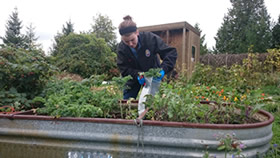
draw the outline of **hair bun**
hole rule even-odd
[[[132,20],[132,17],[128,15],[123,18],[125,20]]]

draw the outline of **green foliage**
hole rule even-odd
[[[274,116],[275,120],[272,128],[273,132],[272,147],[264,157],[279,157],[279,147],[275,147],[280,144],[280,133],[279,135],[280,126],[279,122],[280,118],[280,104],[279,106],[280,100],[279,93],[280,83],[280,79],[279,72],[275,71],[276,67],[272,70],[272,66],[277,63],[277,49],[271,49],[273,50],[268,50],[269,52],[264,65],[258,62],[257,55],[249,54],[248,58],[243,61],[244,65],[234,65],[228,68],[224,67],[217,68],[215,69],[209,66],[200,64],[196,65],[195,70],[193,74],[190,82],[194,84],[199,86],[204,85],[208,86],[212,89],[211,85],[214,85],[218,87],[224,87],[224,93],[221,94],[221,98],[224,94],[228,100],[233,103],[237,102],[240,105],[252,106],[257,107],[255,110],[261,108],[269,112]],[[244,114],[240,116],[246,116],[246,110],[244,110],[243,106],[239,106]],[[211,100],[208,96],[208,94],[202,93],[202,94],[206,99]],[[214,101],[218,101],[220,99],[211,97]],[[234,97],[234,98],[227,95],[229,94]]]
[[[107,118],[116,117],[120,110],[118,104],[119,101],[122,97],[121,92],[119,88],[128,80],[132,77],[128,76],[124,78],[113,78],[113,81],[109,84],[102,85],[98,82],[96,82],[96,77],[91,77],[93,78],[83,80],[81,83],[79,82],[63,79],[65,80],[60,80],[54,79],[50,80],[42,93],[39,97],[33,99],[33,102],[39,102],[45,106],[36,110],[40,114],[45,114],[58,117],[66,116],[71,117],[100,117]]]
[[[13,87],[8,90],[7,91],[3,90],[0,91],[0,107],[4,106],[8,106],[12,107],[17,111],[23,110],[27,110],[31,108],[32,107],[31,102],[32,104],[31,100],[27,99],[27,97],[26,93],[21,93],[17,92],[17,90]]]
[[[198,102],[191,96],[191,93],[185,93],[188,88],[184,87],[177,88],[176,85],[166,84],[168,83],[163,82],[161,85],[159,92],[154,97],[151,95],[147,96],[147,100],[144,104],[148,107],[153,111],[150,116],[150,119],[155,120],[181,121],[194,122],[199,122],[197,119],[196,114],[196,110],[199,110],[199,107],[195,106]]]
[[[280,85],[279,87],[271,85],[267,85],[269,86],[265,86],[262,88],[263,92],[271,95],[279,95],[280,97],[280,89],[279,91]]]
[[[262,86],[267,85],[277,85],[279,82],[278,75],[269,73],[261,62],[258,61],[258,54],[249,53],[247,58],[243,60],[243,65],[239,65],[235,64],[230,67],[226,67],[226,66],[215,68],[208,65],[198,64],[195,66],[195,70],[190,81],[188,82],[195,84],[213,85],[217,86],[221,86],[225,87],[229,85],[236,88],[239,92],[243,93],[247,91],[248,88],[250,90],[258,88],[256,85]],[[269,67],[271,67],[271,63],[270,65]]]
[[[207,83],[211,83],[215,82],[214,77],[215,73],[215,69],[213,69],[210,65],[206,65],[198,63],[198,64],[195,65],[195,70],[192,74],[192,76],[190,80],[189,81],[189,82],[194,84],[201,83],[205,83],[206,85],[210,85]],[[219,80],[222,82],[223,80],[224,79]],[[220,76],[223,77],[223,75]]]
[[[17,48],[26,48],[25,41],[25,36],[22,34],[20,32],[22,28],[22,20],[21,22],[18,16],[18,12],[16,7],[13,13],[12,11],[12,15],[10,15],[10,18],[7,23],[6,28],[6,33],[5,37],[1,37],[5,46],[11,46]]]
[[[55,72],[54,68],[48,63],[46,59],[39,50],[35,50],[29,51],[21,49],[17,49],[9,47],[5,47],[0,49],[0,81],[1,79],[0,86],[0,106],[6,105],[13,106],[16,110],[27,109],[31,109],[31,99],[40,93],[49,77]]]
[[[95,86],[101,86],[103,81],[106,80],[104,79],[108,77],[104,74],[100,74],[102,75],[93,75],[88,78],[83,79],[81,82],[82,84],[90,87]]]
[[[127,81],[131,80],[132,78],[129,74],[129,76],[121,77],[123,78],[117,77],[113,77],[112,82],[113,80],[114,85],[120,90],[124,90],[130,87],[126,86]]]
[[[257,54],[248,53],[248,58],[243,60],[243,65],[234,65],[231,67],[223,67],[215,68],[201,64],[196,65],[196,66],[191,79],[187,82],[184,78],[180,78],[174,82],[169,83],[171,84],[162,83],[158,94],[154,96],[148,96],[147,102],[145,104],[155,113],[149,116],[151,118],[157,120],[179,121],[209,123],[235,123],[248,122],[252,121],[253,114],[265,105],[264,103],[270,100],[260,88],[263,86],[271,86],[276,87],[273,89],[278,89],[279,79],[273,79],[275,74],[267,73],[265,68],[263,66],[257,59]],[[202,101],[214,101],[213,104],[207,105],[199,104]],[[248,106],[254,107],[251,110]],[[274,94],[277,92],[269,92]]]
[[[52,56],[56,56],[58,54],[58,50],[60,45],[60,41],[66,36],[67,36],[71,33],[74,33],[74,23],[73,25],[70,19],[67,23],[66,21],[66,26],[63,25],[62,32],[63,33],[57,33],[57,34],[54,38],[54,43],[51,45],[53,45],[51,49],[51,54]]]
[[[279,134],[280,128],[280,109],[278,104],[278,111],[273,113],[272,113],[275,118],[275,121],[274,121],[272,129],[274,134],[273,133],[273,138],[271,143],[273,144],[277,144],[279,145],[280,143],[280,132]],[[278,146],[278,148],[279,152],[280,150]],[[280,155],[280,153],[277,154]]]
[[[111,19],[109,19],[109,17],[105,15],[97,14],[96,17],[93,17],[94,23],[94,25],[92,25],[92,31],[96,36],[98,38],[103,38],[110,48],[112,52],[116,52],[117,46],[117,38],[115,33],[116,27],[114,27]]]
[[[88,87],[84,86],[78,82],[67,80],[50,80],[44,90],[42,95],[44,98],[38,97],[33,100],[40,101],[44,103],[45,107],[39,109],[36,111],[40,114],[48,114],[52,116],[60,117],[64,116],[64,117],[68,116],[77,117],[95,117],[102,116],[103,112],[101,108],[96,106],[93,104],[94,96]]]
[[[280,142],[280,106],[279,102],[280,103],[279,87],[275,87],[269,86],[271,87],[266,87],[265,86],[264,91],[268,92],[268,95],[271,95],[266,99],[270,99],[269,100],[264,107],[264,111],[265,110],[271,113],[274,117],[274,122],[272,128],[273,133],[273,137],[271,143],[273,145],[269,152],[268,151],[268,156],[265,157],[268,158],[269,158],[273,156],[274,155],[275,157],[280,156],[280,150],[279,146]],[[278,150],[278,156],[276,153],[275,155],[275,150]],[[278,147],[277,145],[278,143]],[[273,94],[274,93],[276,94]]]
[[[265,158],[279,158],[280,154],[280,148],[278,144],[273,144],[272,146],[271,144],[270,150],[262,157]]]
[[[140,71],[139,76],[150,77],[160,77],[161,76],[160,72],[161,68],[152,68],[150,69],[146,72],[141,72]]]
[[[106,75],[102,74],[100,75],[93,75],[89,78],[83,79],[81,82],[82,84],[87,86],[90,87],[97,87],[102,86],[103,82],[105,84],[113,84],[117,88],[121,90],[125,87],[126,82],[131,79],[133,78],[129,75],[130,76],[120,77],[114,77],[113,76],[112,81],[105,82],[104,79],[108,78],[107,77]]]
[[[117,55],[110,51],[110,49],[107,45],[103,39],[97,38],[92,34],[78,34],[70,33],[69,35],[61,37],[57,46],[54,54],[51,54],[55,57],[54,64],[62,71],[67,71],[67,72],[81,75],[83,78],[87,78],[92,75],[96,75],[105,74],[110,78],[117,75],[118,73],[115,60]]]
[[[269,68],[270,66],[270,69],[268,68],[270,71],[275,72],[275,71],[280,72],[280,49],[269,49],[268,51],[268,55],[265,61],[265,65],[266,63]]]
[[[216,46],[215,51],[217,53],[242,53],[247,52],[247,50],[252,44],[254,47],[252,52],[266,52],[266,49],[270,48],[271,37],[270,22],[270,17],[267,11],[263,0],[250,0],[252,1],[244,0],[231,0],[233,8],[229,9],[228,14],[224,17],[222,26],[219,29],[215,38],[216,42]]]
[[[153,111],[148,118],[155,120],[163,120],[184,122],[205,123],[217,123],[230,124],[251,123],[256,120],[252,119],[254,113],[262,107],[264,98],[264,97],[260,90],[248,91],[244,93],[237,92],[234,88],[230,88],[220,89],[214,86],[209,87],[200,85],[201,86],[196,86],[191,84],[187,84],[182,87],[181,81],[177,81],[170,84],[162,83],[159,92],[154,96],[148,95],[145,104],[148,107]],[[210,104],[204,104],[200,101],[210,101]],[[251,109],[248,107],[250,106],[254,107]]]
[[[279,15],[277,24],[273,27],[272,32],[272,48],[280,48],[280,15]]]
[[[232,134],[219,134],[217,135],[217,139],[218,139],[220,143],[218,149],[218,150],[223,151],[225,151],[225,158],[227,158],[228,153],[229,154],[233,157],[237,156],[238,157],[243,157],[245,156],[241,154],[243,148],[244,150],[245,146],[241,141],[236,138],[234,133]]]
[[[54,68],[48,63],[42,54],[44,53],[37,50],[29,51],[21,49],[16,49],[9,47],[5,47],[0,50],[0,79],[1,81],[0,85],[0,89],[7,90],[13,87],[20,93],[26,93],[28,98],[32,98],[41,91],[45,84],[45,83],[54,72]]]
[[[74,25],[71,21],[70,19],[67,23],[66,21],[66,26],[63,25],[63,27],[62,31],[63,35],[67,35],[66,36],[70,34],[70,33],[74,33]]]
[[[38,49],[41,47],[41,44],[36,44],[37,39],[38,41],[38,37],[36,37],[35,33],[35,29],[31,23],[27,28],[27,30],[25,38],[26,42],[26,46],[27,50],[31,50]]]

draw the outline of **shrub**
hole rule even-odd
[[[93,117],[102,116],[103,113],[100,107],[98,107],[93,104],[94,96],[89,87],[85,86],[78,82],[66,79],[62,80],[53,79],[49,81],[41,95],[42,97],[37,97],[32,101],[42,102],[44,105],[44,107],[39,109],[37,113],[46,114],[58,117],[62,116],[67,117],[65,116],[80,117]]]
[[[9,105],[13,106],[17,102],[23,105],[18,106],[24,108],[24,103],[26,99],[30,100],[31,99],[41,92],[46,82],[49,78],[55,71],[55,70],[47,61],[43,54],[40,50],[34,50],[30,51],[8,47],[4,47],[0,49],[0,96],[2,96],[0,101],[0,105]],[[13,99],[15,95],[18,96],[24,97],[25,99]]]
[[[280,49],[272,49],[268,50],[268,55],[265,61],[265,64],[268,64],[266,65],[272,69],[269,69],[273,71],[272,72],[276,71],[280,72]]]
[[[68,79],[64,79],[60,80],[54,78],[49,81],[44,89],[41,94],[32,101],[43,104],[43,107],[36,111],[40,114],[45,114],[58,117],[62,116],[81,117],[102,117],[106,118],[110,117],[114,117],[116,111],[119,111],[118,101],[122,98],[120,91],[122,87],[123,87],[127,80],[131,79],[130,75],[124,78],[113,78],[112,83],[103,85],[99,82],[95,81],[100,77],[102,78],[102,76],[93,76],[90,78],[85,79],[80,82]]]
[[[81,75],[83,78],[87,78],[93,75],[107,74],[109,79],[119,74],[118,71],[115,60],[116,60],[116,54],[112,52],[104,40],[100,38],[96,38],[94,34],[76,34],[72,33],[67,36],[62,36],[56,48],[56,52],[54,55],[54,64],[62,71],[67,71],[67,72]]]
[[[222,66],[224,67],[219,67],[215,68],[208,65],[198,64],[195,66],[195,70],[189,82],[195,84],[222,86],[226,87],[227,86],[235,87],[239,92],[244,93],[249,89],[250,91],[258,87],[255,85],[262,86],[275,85],[279,84],[279,74],[275,73],[269,73],[262,63],[258,61],[258,56],[255,54],[249,53],[247,58],[243,60],[243,65],[234,64],[230,67]]]

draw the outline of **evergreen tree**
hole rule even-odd
[[[280,48],[280,15],[279,15],[277,24],[273,27],[272,32],[272,48]]]
[[[204,45],[205,39],[205,35],[206,37],[205,33],[204,35],[200,36],[200,55],[202,55],[206,54],[210,52],[207,48],[207,44],[205,43]],[[197,23],[193,26],[199,31],[200,35],[201,35],[202,31],[199,27],[199,24]]]
[[[71,21],[70,19],[67,23],[66,21],[66,27],[63,25],[62,33],[65,35],[69,35],[70,33],[74,33],[74,25]]]
[[[67,23],[66,21],[66,26],[63,25],[62,29],[62,33],[60,33],[58,32],[56,36],[55,34],[53,45],[52,43],[52,48],[50,48],[51,55],[56,56],[58,51],[59,44],[62,38],[67,36],[71,34],[72,33],[74,33],[74,25],[71,21],[70,19]]]
[[[60,44],[60,39],[66,35],[62,35],[64,34],[58,32],[57,35],[54,36],[54,40],[52,45],[52,49],[51,47],[50,50],[52,56],[56,56],[57,54],[58,48],[59,42]]]
[[[41,47],[41,44],[38,44],[36,43],[39,37],[36,37],[35,32],[35,27],[33,27],[32,23],[27,27],[26,36],[26,45],[28,50],[30,50],[37,49]]]
[[[92,25],[92,32],[99,38],[103,38],[105,41],[109,46],[113,52],[117,52],[116,51],[117,44],[116,35],[114,31],[116,30],[116,27],[114,27],[111,19],[109,19],[109,17],[105,15],[97,14],[97,17],[93,17],[94,23],[94,25]]]
[[[253,45],[253,52],[265,52],[270,46],[271,42],[270,17],[267,12],[266,8],[264,4],[264,0],[229,0],[232,4],[233,8],[229,10],[228,14],[224,17],[222,26],[219,29],[215,38],[216,42],[215,53],[244,53],[248,52],[248,48]]]
[[[22,20],[21,22],[18,16],[18,11],[16,7],[13,13],[12,11],[12,15],[10,15],[10,18],[7,23],[6,28],[6,33],[5,37],[1,37],[1,38],[3,41],[4,45],[6,45],[18,48],[26,48],[25,41],[25,36],[20,33],[20,31],[22,28]]]

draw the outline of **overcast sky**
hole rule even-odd
[[[223,21],[223,17],[228,13],[228,9],[231,8],[230,0],[142,0],[138,1],[128,0],[1,0],[0,11],[0,36],[4,36],[7,22],[15,7],[18,7],[19,19],[22,20],[24,28],[21,30],[21,34],[26,32],[26,26],[30,26],[31,22],[35,29],[36,36],[39,36],[38,43],[43,44],[43,49],[47,52],[51,46],[55,35],[62,30],[62,26],[70,19],[74,25],[74,29],[76,33],[90,30],[93,23],[93,16],[96,16],[98,12],[103,15],[107,15],[113,22],[113,24],[116,28],[121,23],[125,15],[131,15],[138,26],[146,26],[185,21],[194,26],[197,22],[202,30],[202,35],[206,35],[206,42],[208,47],[211,48],[216,44],[214,38]],[[264,0],[267,10],[273,21],[277,21],[278,17],[280,14],[280,0]],[[120,36],[118,36],[118,41],[120,41]]]

